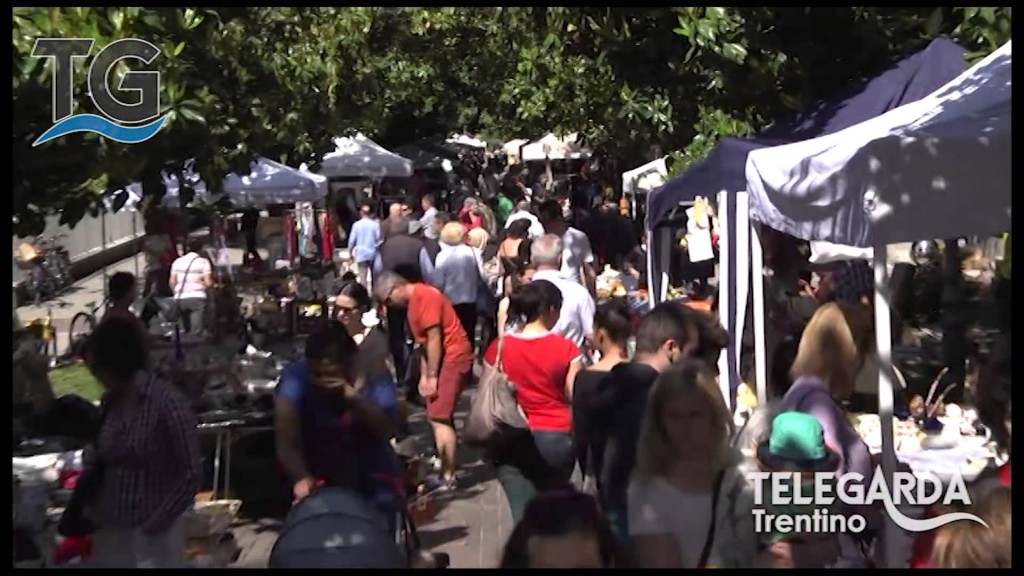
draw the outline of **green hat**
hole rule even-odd
[[[824,439],[824,430],[818,419],[809,414],[791,411],[778,414],[772,422],[770,436],[767,442],[762,443],[757,450],[757,456],[762,468],[775,471],[836,471],[840,462],[838,455],[827,446]]]

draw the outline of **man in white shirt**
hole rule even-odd
[[[517,204],[515,209],[506,220],[505,226],[506,230],[512,222],[521,219],[525,219],[530,222],[529,235],[531,239],[540,237],[545,233],[544,228],[538,218],[529,211],[529,201],[522,201]]]
[[[568,225],[563,216],[562,207],[558,201],[553,200],[543,202],[539,208],[539,219],[543,226],[546,234],[552,234],[558,236],[562,240],[563,251],[561,265],[561,274],[564,279],[576,282],[585,287],[593,298],[596,293],[596,273],[594,269],[595,258],[588,238],[585,233]]]
[[[593,333],[593,323],[595,311],[595,301],[587,290],[580,284],[564,278],[561,273],[563,249],[562,241],[557,235],[547,234],[533,241],[531,247],[531,262],[536,270],[532,280],[548,280],[560,290],[563,300],[559,319],[551,332],[561,335],[577,344],[582,350]]]
[[[421,205],[423,213],[419,220],[423,234],[427,238],[436,240],[438,236],[438,231],[435,226],[435,222],[438,212],[434,204],[435,200],[433,195],[428,193],[423,196],[421,200]]]
[[[198,336],[203,334],[208,289],[213,286],[213,271],[211,263],[203,253],[203,242],[197,238],[189,238],[187,246],[189,252],[174,261],[171,266],[169,282],[174,294],[174,299],[185,328],[191,335]]]

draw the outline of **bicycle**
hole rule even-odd
[[[24,256],[16,257],[16,265],[29,274],[23,286],[29,301],[41,302],[57,295],[73,282],[70,259],[67,250],[59,244],[59,240],[65,238],[66,234],[61,234],[51,237],[39,236],[32,244],[35,256]]]
[[[80,355],[81,347],[84,342],[95,329],[98,322],[97,316],[101,310],[105,309],[108,300],[104,299],[98,306],[93,302],[86,305],[87,311],[78,312],[72,319],[68,331],[69,341],[66,356],[71,357],[75,357]]]
[[[45,267],[56,282],[59,291],[73,283],[70,256],[67,250],[60,242],[68,236],[62,233],[55,236],[43,236],[38,238],[37,245],[43,254]]]

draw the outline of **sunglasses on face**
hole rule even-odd
[[[347,315],[360,310],[356,307],[349,307],[335,306],[338,315]]]

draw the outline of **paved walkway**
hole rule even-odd
[[[460,477],[463,489],[434,501],[436,516],[431,522],[417,527],[424,551],[443,552],[449,555],[452,568],[494,568],[499,564],[501,552],[512,528],[512,519],[502,490],[495,476],[493,468],[480,460],[478,452],[464,448],[460,454]],[[242,553],[232,568],[266,568],[281,522],[269,519],[257,519],[238,524],[233,532]],[[409,416],[414,437],[410,440],[421,450],[429,449],[432,441],[421,409]],[[462,394],[456,416],[457,427],[461,427],[473,391],[469,390]]]

